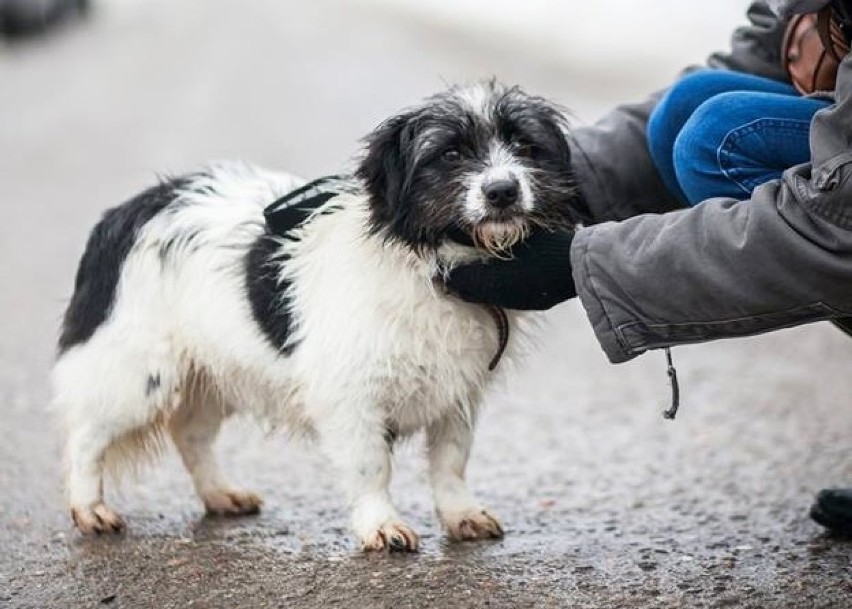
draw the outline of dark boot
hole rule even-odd
[[[824,489],[818,493],[816,500],[810,511],[811,518],[821,525],[832,531],[847,535],[852,535],[852,487],[843,489]]]

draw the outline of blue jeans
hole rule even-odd
[[[684,76],[664,95],[650,116],[647,128],[647,136],[651,156],[667,188],[684,202],[693,205],[712,197],[724,196],[743,200],[759,185],[780,176],[786,168],[810,161],[809,134],[811,120],[817,111],[830,105],[831,101],[801,97],[791,85],[769,79],[726,70],[704,70]]]

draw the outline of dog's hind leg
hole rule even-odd
[[[258,495],[234,487],[219,466],[213,446],[222,422],[230,413],[230,409],[214,389],[204,380],[203,375],[193,375],[183,392],[181,405],[169,422],[169,430],[183,462],[191,476],[196,492],[203,502],[208,514],[222,516],[238,516],[258,513],[262,502]]]
[[[85,534],[122,532],[125,527],[124,519],[103,501],[103,481],[105,452],[117,436],[107,425],[84,425],[71,431],[67,444],[68,465],[67,486],[68,496],[72,519],[79,530]]]
[[[465,471],[473,439],[473,422],[466,421],[460,416],[451,415],[427,428],[428,455],[430,468],[430,479],[438,515],[449,537],[455,541],[489,538],[498,538],[503,536],[503,528],[499,520],[478,503],[467,487],[465,479]]]
[[[125,469],[136,469],[145,456],[156,452],[159,445],[159,434],[169,404],[166,371],[150,373],[138,353],[122,353],[117,349],[96,348],[90,345],[83,345],[61,356],[56,365],[53,376],[55,395],[51,409],[63,419],[66,430],[67,492],[72,518],[83,534],[117,532],[124,529],[124,522],[118,514],[104,503],[104,473],[109,471],[117,476]]]

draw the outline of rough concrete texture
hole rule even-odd
[[[593,115],[670,77],[649,66],[649,77],[619,71],[617,58],[608,73],[584,71],[582,62],[554,61],[488,36],[360,3],[198,0],[101,3],[90,21],[34,43],[0,49],[0,451],[0,608],[124,607],[849,607],[852,596],[852,542],[826,536],[806,517],[812,494],[828,484],[852,484],[852,374],[852,341],[824,323],[762,337],[675,349],[684,397],[684,409],[673,424],[660,418],[669,397],[663,355],[655,352],[618,368],[606,363],[576,302],[551,312],[540,348],[504,387],[490,393],[470,468],[471,484],[508,525],[504,541],[448,545],[435,522],[425,482],[420,441],[399,452],[394,491],[402,512],[424,536],[419,555],[361,556],[346,531],[346,515],[326,465],[312,449],[264,434],[246,421],[230,424],[218,448],[235,479],[265,496],[265,509],[259,517],[223,522],[206,520],[173,453],[110,498],[130,522],[126,537],[83,539],[72,530],[62,502],[59,437],[44,413],[56,329],[87,231],[102,210],[151,182],[157,172],[180,172],[212,158],[237,157],[310,175],[337,170],[356,149],[356,141],[380,119],[448,82],[495,74]]]

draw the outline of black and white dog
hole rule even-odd
[[[535,227],[551,230],[570,226],[579,195],[572,174],[564,114],[543,99],[492,83],[453,88],[385,121],[371,135],[351,183],[285,236],[273,235],[264,221],[263,207],[302,184],[299,179],[238,164],[212,166],[198,173],[160,183],[106,214],[92,231],[78,271],[74,293],[66,313],[53,378],[53,406],[67,428],[67,486],[72,518],[83,533],[121,531],[124,520],[103,501],[103,474],[136,466],[170,434],[209,513],[231,515],[257,512],[261,498],[231,485],[214,458],[213,444],[223,419],[236,412],[258,415],[281,427],[313,436],[335,467],[351,509],[354,532],[365,550],[416,550],[419,536],[401,520],[388,494],[393,440],[425,429],[436,511],[449,536],[455,540],[502,536],[501,522],[476,500],[465,484],[465,469],[483,391],[494,376],[487,368],[500,343],[490,312],[445,294],[436,278],[453,264],[502,254]],[[514,327],[505,357],[517,357],[530,315],[509,312]]]

